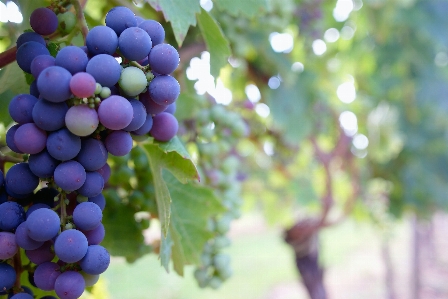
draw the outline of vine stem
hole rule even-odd
[[[16,57],[17,47],[15,46],[1,53],[0,54],[0,68],[1,68],[15,61],[16,59]]]
[[[13,262],[15,271],[16,271],[16,280],[14,286],[17,290],[21,289],[21,275],[23,271],[22,263],[21,258],[21,254],[20,250],[22,249],[19,249],[19,250],[14,256]]]
[[[67,216],[66,205],[65,201],[66,197],[64,192],[61,192],[60,197],[60,211],[61,229],[64,230],[65,230],[66,220]]]
[[[76,16],[78,20],[78,24],[80,25],[80,29],[83,36],[84,42],[86,41],[86,37],[89,31],[86,20],[85,19],[83,11],[83,8],[79,0],[72,0],[72,3],[74,7],[76,12]]]

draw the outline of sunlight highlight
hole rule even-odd
[[[312,44],[312,48],[315,55],[320,56],[324,54],[326,52],[327,48],[326,44],[323,40],[319,39],[315,40],[314,40]]]
[[[5,6],[5,4],[1,2],[0,3],[0,22],[6,23],[7,22],[18,23],[22,23],[23,21],[23,16],[17,4],[12,1],[8,1]]]
[[[357,119],[356,115],[352,112],[350,111],[345,111],[340,114],[339,119],[340,124],[344,131],[348,136],[353,136],[357,133],[358,129]]]
[[[336,6],[333,11],[333,16],[337,22],[343,22],[347,20],[350,14],[353,10],[354,8],[354,4],[352,0],[338,0],[336,4]]]
[[[250,84],[246,86],[245,91],[246,95],[250,101],[254,103],[258,102],[261,98],[261,94],[257,86],[253,84]]]
[[[339,85],[336,92],[338,97],[340,101],[347,104],[353,102],[356,98],[356,90],[354,85],[353,82],[346,82]]]
[[[292,51],[294,42],[293,39],[292,35],[288,33],[282,33],[274,32],[270,34],[269,39],[272,48],[275,52],[280,53],[278,52],[288,53]]]

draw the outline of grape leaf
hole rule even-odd
[[[199,176],[196,168],[182,144],[176,136],[172,140],[166,143],[160,143],[144,144],[143,146],[147,154],[152,174],[158,210],[159,219],[161,223],[162,234],[165,236],[167,235],[170,219],[170,206],[171,200],[167,185],[164,180],[162,174],[163,169],[169,170],[177,179],[183,183],[185,183],[189,180],[199,180]]]
[[[166,21],[172,22],[171,23],[175,37],[175,38],[179,46],[181,46],[190,26],[196,26],[196,13],[200,13],[200,5],[198,0],[146,0],[155,10],[164,12],[163,13]]]
[[[231,53],[230,47],[228,41],[224,35],[219,25],[216,21],[208,12],[201,8],[201,13],[197,17],[199,27],[201,31],[206,44],[207,48],[210,53],[210,72],[215,78],[219,76],[220,69],[227,64],[227,60]]]
[[[162,260],[166,263],[168,254],[172,254],[174,269],[179,275],[183,275],[183,267],[187,264],[199,264],[204,243],[214,235],[207,229],[207,220],[213,216],[226,210],[220,202],[211,189],[194,183],[182,184],[169,172],[164,172],[164,179],[168,186],[172,201],[171,206],[171,214],[172,214],[169,233],[169,238],[162,239],[163,256],[161,256]],[[172,251],[167,250],[172,244]],[[167,268],[167,264],[163,265]]]
[[[268,0],[215,0],[214,2],[220,10],[225,10],[230,14],[234,16],[242,15],[248,17],[252,18],[258,13],[263,10],[268,10]]]
[[[0,70],[0,94],[4,93],[5,91],[9,90],[16,94],[23,93],[29,93],[29,86],[27,85],[24,73],[19,67],[16,63],[11,63],[5,67]]]

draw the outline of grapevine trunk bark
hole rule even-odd
[[[301,280],[308,292],[311,299],[327,299],[327,293],[323,281],[323,269],[319,264],[318,235],[319,229],[314,220],[307,220],[299,222],[286,232],[285,241],[294,248],[295,256],[296,266],[301,276]]]

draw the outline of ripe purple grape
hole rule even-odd
[[[103,273],[108,267],[110,263],[110,257],[109,253],[103,246],[99,245],[89,245],[86,254],[80,262],[81,269],[88,274],[95,275]]]
[[[16,279],[16,272],[14,268],[10,265],[6,263],[0,263],[0,289],[1,291],[8,290],[13,287],[14,284]]]
[[[101,222],[97,227],[91,230],[87,231],[82,231],[86,237],[88,241],[88,245],[97,245],[101,243],[104,238],[105,234],[105,229],[103,224]]]
[[[124,30],[120,35],[118,41],[118,45],[120,49],[121,54],[127,59],[133,61],[137,61],[143,59],[148,56],[151,50],[152,46],[152,42],[150,37],[145,30],[138,27],[131,27]]]
[[[6,185],[8,189],[17,194],[22,195],[26,195],[32,192],[38,186],[39,182],[38,177],[33,174],[29,167],[28,163],[19,163],[14,165],[10,168],[6,174],[5,179]]]
[[[33,106],[37,103],[38,99],[30,94],[20,94],[14,97],[13,97],[9,104],[8,110],[11,117],[14,121],[20,124],[28,123],[33,122],[32,114]]]
[[[145,123],[147,114],[145,106],[139,101],[134,99],[133,99],[129,101],[131,103],[133,110],[133,117],[131,122],[128,126],[123,129],[125,131],[134,131],[138,129]]]
[[[115,58],[109,55],[104,54],[100,54],[91,58],[86,67],[86,72],[90,74],[95,78],[96,82],[100,84],[104,87],[111,87],[115,85],[119,81],[122,69],[120,65]]]
[[[57,238],[54,245],[55,255],[61,260],[68,263],[72,263],[77,262],[82,259],[85,255],[87,251],[88,243],[87,239],[83,233],[78,230],[72,229],[62,231]]]
[[[73,212],[73,220],[77,228],[84,231],[93,229],[97,227],[101,223],[102,217],[102,212],[100,208],[97,204],[90,202],[82,202],[76,206]]]
[[[17,130],[21,125],[20,124],[16,124],[11,127],[8,130],[6,134],[6,143],[9,148],[13,151],[17,153],[22,154],[23,152],[18,149],[14,141],[14,136]]]
[[[63,161],[71,160],[77,156],[81,148],[81,137],[77,136],[72,133],[66,128],[62,128],[62,129],[52,132],[48,136],[46,144],[48,153],[53,157],[58,160]]]
[[[177,51],[174,47],[169,44],[159,44],[154,46],[149,54],[149,64],[152,70],[162,75],[166,75],[170,74],[178,67],[180,59],[179,55]]]
[[[132,120],[133,114],[133,110],[132,106],[126,98],[119,96],[114,95],[102,101],[98,109],[98,114],[100,122],[107,128],[113,130],[120,130],[124,128],[130,124]]]
[[[61,274],[60,267],[58,264],[51,262],[46,262],[37,266],[37,267],[34,273],[34,281],[36,286],[41,290],[50,291],[55,289],[55,284],[56,280]]]
[[[88,62],[88,58],[86,54],[83,50],[76,46],[66,46],[59,51],[56,56],[55,61],[55,65],[60,66],[66,69],[73,75],[79,72],[84,72],[86,68]]]
[[[119,130],[121,131],[114,131],[107,136],[105,140],[105,145],[108,152],[115,156],[123,156],[127,154],[131,151],[133,145],[133,141],[131,136],[130,133],[123,131]]]
[[[0,260],[5,260],[13,257],[17,252],[19,248],[16,242],[14,234],[10,232],[0,232]]]
[[[147,134],[151,129],[153,125],[153,118],[149,113],[146,118],[145,123],[138,129],[134,131],[132,131],[132,134],[139,136]]]
[[[33,250],[38,248],[44,244],[44,242],[42,241],[38,241],[31,239],[28,235],[26,222],[22,222],[17,228],[15,234],[15,240],[17,245],[26,250]]]
[[[161,75],[156,77],[150,82],[149,87],[149,94],[153,101],[157,104],[166,106],[172,103],[176,100],[180,93],[180,85],[174,77],[167,75]]]
[[[25,123],[19,127],[16,131],[14,135],[14,142],[18,149],[22,152],[29,154],[35,154],[41,152],[45,147],[47,140],[47,133],[43,130],[38,127],[33,123]]]
[[[47,131],[55,131],[60,129],[64,127],[66,114],[68,110],[68,106],[65,102],[57,103],[52,102],[42,99],[35,104],[32,113],[32,117],[35,124],[40,128]]]
[[[86,177],[86,173],[84,167],[78,162],[71,160],[69,161],[63,162],[56,167],[54,174],[54,179],[56,184],[64,190],[69,192],[74,191],[80,188],[84,184]]]
[[[50,240],[45,242],[39,247],[33,250],[26,250],[25,253],[29,260],[35,264],[39,265],[46,262],[51,262],[55,256],[54,250],[52,249],[53,243],[54,242]]]
[[[7,201],[7,202],[0,204],[0,229],[4,231],[12,232],[16,230],[16,229],[21,223],[25,221],[25,212],[22,206],[16,202],[11,201]]]
[[[54,287],[56,293],[60,299],[76,299],[80,297],[84,291],[85,287],[85,283],[84,279],[80,273],[73,271],[66,271],[57,277]]]
[[[106,26],[97,26],[92,28],[87,35],[86,40],[86,45],[89,53],[93,55],[106,54],[110,55],[114,54],[117,48],[118,44],[118,37],[114,30]]]
[[[159,114],[167,109],[167,105],[162,105],[155,102],[151,97],[149,93],[149,90],[145,91],[147,92],[142,93],[139,95],[139,99],[143,104],[145,107],[148,114],[151,115]]]
[[[58,234],[60,226],[60,219],[57,213],[50,209],[43,208],[36,210],[30,214],[26,221],[26,225],[29,237],[34,240],[39,241],[47,241],[53,238]]]
[[[55,64],[55,59],[53,56],[49,55],[37,55],[32,61],[30,66],[31,74],[35,77],[33,78],[38,78],[38,77],[42,71],[48,67],[56,65]]]
[[[176,118],[171,114],[166,112],[163,112],[153,117],[153,125],[150,131],[151,136],[155,139],[159,141],[163,141],[163,142],[171,140],[177,133],[178,129],[178,122]]]
[[[165,33],[164,29],[160,23],[154,20],[146,20],[142,22],[137,26],[145,30],[151,38],[153,47],[158,44],[162,43],[165,37]]]
[[[55,32],[58,26],[58,20],[56,14],[51,10],[45,7],[41,7],[36,9],[31,13],[30,18],[30,25],[35,32],[41,35],[49,35]]]
[[[99,173],[95,171],[90,171],[92,172],[86,172],[86,179],[84,184],[77,190],[79,194],[80,194],[87,197],[93,197],[99,195],[102,191],[104,187],[104,181],[103,177]]]
[[[17,49],[16,55],[16,59],[17,63],[22,70],[28,73],[31,73],[31,64],[34,58],[40,55],[51,55],[46,47],[46,46],[38,42],[32,41],[24,43]]]
[[[29,157],[28,163],[31,171],[40,178],[49,178],[53,176],[54,171],[56,167],[59,163],[59,161],[50,155],[47,150],[44,150],[39,153],[31,155]]]
[[[23,32],[18,38],[16,42],[16,47],[17,49],[22,45],[27,42],[32,41],[40,43],[44,46],[46,46],[46,44],[45,40],[41,35],[36,33],[37,32]]]
[[[118,6],[111,9],[106,15],[105,21],[107,26],[114,30],[119,37],[126,28],[137,26],[137,21],[133,12],[129,8],[122,6]]]
[[[71,73],[65,69],[59,66],[50,66],[42,71],[37,79],[37,85],[41,96],[47,100],[53,102],[63,102],[67,100],[71,96],[70,85],[70,81],[72,77]]]
[[[95,171],[101,169],[107,163],[108,153],[104,144],[102,141],[93,138],[90,138],[82,140],[81,145],[81,149],[76,158],[77,161],[84,167],[86,171]]]

